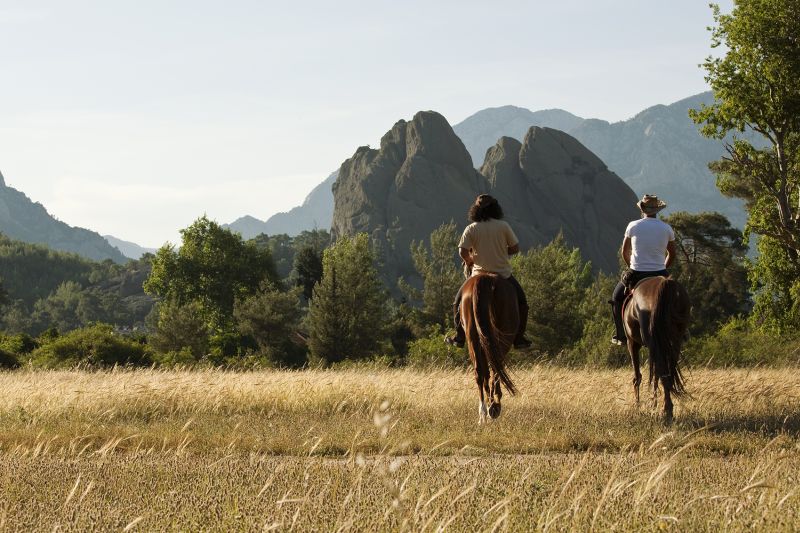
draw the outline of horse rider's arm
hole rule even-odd
[[[630,267],[632,248],[631,238],[626,236],[624,239],[620,252],[625,263],[629,267]]]
[[[516,244],[508,247],[508,255],[511,256],[516,254],[519,253],[519,243]]]
[[[674,261],[677,255],[677,250],[675,241],[668,241],[667,249],[666,264],[666,268],[670,267]]]
[[[460,247],[459,250],[459,254],[463,261],[468,265],[472,265],[473,261],[469,249]]]

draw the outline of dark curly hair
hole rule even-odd
[[[479,222],[491,219],[502,219],[504,215],[501,207],[495,198],[487,194],[481,194],[476,198],[475,202],[470,208],[468,214],[468,219],[472,222]]]

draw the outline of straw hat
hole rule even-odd
[[[649,214],[653,214],[658,212],[666,207],[668,205],[663,201],[659,200],[656,195],[649,195],[645,194],[640,201],[636,204],[643,213]]]

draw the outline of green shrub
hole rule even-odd
[[[744,318],[732,318],[714,335],[691,339],[685,346],[683,354],[688,364],[708,366],[779,366],[793,364],[800,364],[800,338],[796,335],[778,335],[755,328]]]
[[[104,324],[97,324],[73,331],[52,341],[34,350],[31,356],[32,365],[51,368],[82,366],[93,368],[110,367],[116,365],[130,365],[141,366],[153,363],[147,347],[115,334],[111,326]]]
[[[469,364],[469,356],[466,349],[461,349],[448,345],[443,341],[444,337],[439,331],[438,327],[434,326],[429,329],[428,334],[409,343],[406,359],[408,365],[416,367],[464,367]]]
[[[0,335],[0,350],[19,356],[31,354],[30,353],[39,346],[36,340],[29,335],[24,333],[13,335]]]
[[[0,369],[11,369],[16,368],[20,366],[19,360],[15,354],[11,352],[4,349],[0,348]]]

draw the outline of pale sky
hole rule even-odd
[[[437,110],[454,125],[482,108],[511,104],[535,110],[560,107],[583,117],[623,120],[656,103],[667,104],[707,89],[699,64],[709,53],[711,14],[707,0],[509,0],[494,3],[485,0],[261,1],[0,1],[0,168],[8,184],[41,203],[60,220],[151,247],[178,240],[178,231],[205,213],[223,223],[247,214],[263,219],[301,203],[306,194],[364,143],[374,145],[395,122],[420,110]],[[732,0],[719,3],[728,12]]]

